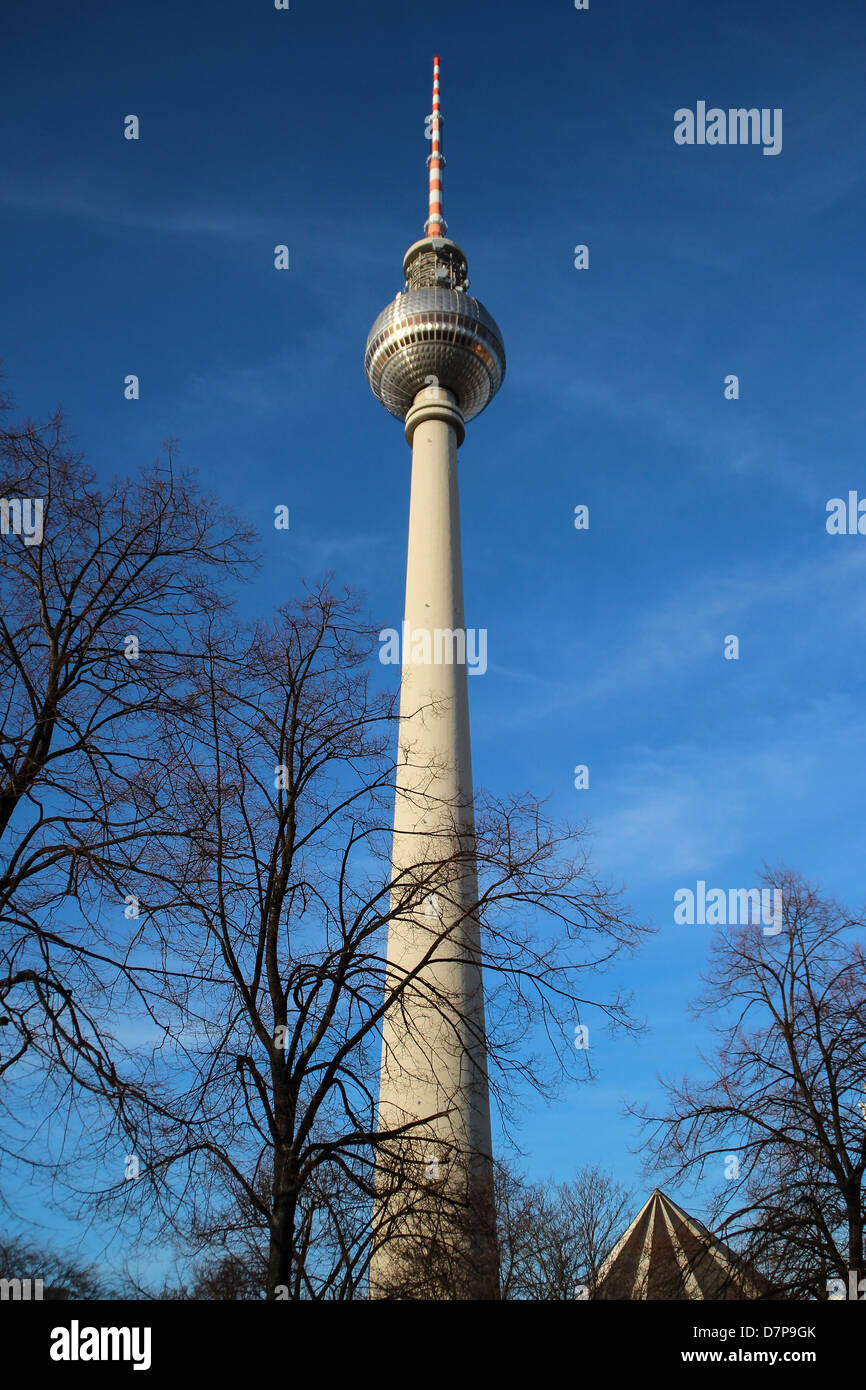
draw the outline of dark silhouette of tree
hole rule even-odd
[[[715,1219],[725,1213],[724,1230],[734,1246],[769,1279],[776,1292],[795,1298],[826,1297],[828,1278],[863,1278],[864,1172],[866,1168],[866,984],[861,917],[854,916],[795,871],[785,867],[764,871],[761,882],[782,893],[781,931],[754,926],[717,928],[704,994],[694,1011],[720,1018],[715,1030],[719,1039],[708,1081],[667,1083],[668,1106],[660,1115],[636,1110],[648,1125],[647,1144],[651,1162],[680,1176],[699,1176],[710,1166],[729,1175],[718,1191]]]
[[[0,537],[0,1076],[4,1076],[5,1146],[19,1155],[26,1141],[19,1118],[33,1100],[43,1117],[52,1104],[75,1105],[87,1093],[110,1105],[122,1122],[133,1092],[117,1067],[123,1049],[112,1035],[111,1003],[146,990],[149,963],[137,964],[128,874],[143,841],[157,832],[166,771],[149,736],[166,699],[180,699],[197,635],[226,604],[225,581],[240,573],[249,561],[251,534],[176,466],[174,446],[166,446],[161,463],[102,488],[75,448],[59,412],[47,421],[0,428],[0,496],[42,504],[41,538],[8,532]]]
[[[120,1297],[118,1282],[106,1276],[94,1265],[33,1243],[20,1237],[0,1236],[0,1278],[36,1281],[40,1280],[44,1283],[43,1297],[46,1301],[64,1299],[101,1300]]]
[[[159,830],[140,850],[136,868],[147,912],[141,940],[167,967],[151,1009],[162,1037],[139,1084],[150,1100],[137,1141],[148,1181],[120,1184],[115,1194],[146,1223],[161,1223],[219,1247],[236,1226],[240,1206],[268,1237],[267,1297],[354,1297],[363,1283],[372,1241],[399,1239],[392,1213],[423,1208],[440,1230],[447,1205],[461,1202],[459,1189],[430,1186],[425,1175],[431,1140],[417,1147],[431,1116],[384,1130],[376,1120],[381,1027],[385,1009],[399,1009],[412,1030],[420,1008],[437,1010],[458,1038],[466,1031],[453,1003],[432,982],[424,967],[436,953],[462,951],[456,931],[431,927],[429,950],[411,969],[386,976],[386,931],[394,916],[418,915],[451,875],[463,849],[395,876],[391,869],[395,718],[392,698],[371,693],[369,668],[378,630],[361,620],[357,600],[322,583],[249,633],[214,629],[203,642],[183,700],[165,701],[160,761],[172,771]],[[469,911],[484,924],[489,1056],[494,1096],[505,1106],[520,1085],[551,1087],[560,1069],[589,1074],[589,1056],[574,1049],[574,1022],[593,1007],[614,1027],[635,1027],[623,998],[596,1001],[584,978],[637,942],[639,930],[620,909],[617,895],[593,879],[582,831],[552,825],[534,799],[479,797],[475,848],[481,888]],[[462,1155],[441,1153],[457,1172]]]
[[[629,1208],[633,1203],[632,1194],[598,1165],[581,1168],[570,1182],[528,1182],[507,1165],[496,1165],[496,1200],[503,1300],[567,1301],[595,1297],[597,1274],[605,1258],[628,1223]]]

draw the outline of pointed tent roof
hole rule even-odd
[[[597,1297],[603,1299],[707,1300],[730,1299],[755,1299],[768,1296],[769,1284],[757,1272],[747,1267],[733,1251],[656,1187],[605,1261],[598,1273]]]

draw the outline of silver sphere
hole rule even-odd
[[[404,421],[417,393],[430,383],[428,377],[435,376],[439,386],[451,390],[466,421],[479,414],[498,391],[505,374],[505,351],[502,336],[496,322],[480,302],[465,291],[444,286],[405,289],[379,314],[369,333],[365,353],[365,371],[372,391],[389,412]]]

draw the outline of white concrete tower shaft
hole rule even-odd
[[[409,1223],[408,1262],[421,1263],[431,1292],[459,1288],[467,1296],[496,1296],[491,1183],[493,1182],[478,900],[460,536],[457,442],[463,438],[462,416],[445,388],[424,388],[407,417],[407,437],[413,447],[406,595],[403,631],[397,792],[395,798],[393,869],[394,899],[404,902],[408,886],[418,882],[419,911],[392,919],[388,949],[391,988],[409,976],[402,1007],[384,1015],[379,1129],[390,1130],[427,1121],[417,1129],[414,1162],[401,1172],[400,1185],[417,1181],[432,1192],[432,1204],[411,1192],[410,1202],[420,1202],[418,1220]],[[406,1264],[400,1250],[388,1251],[374,1265],[374,1277]],[[421,1260],[412,1247],[412,1228],[429,1261]]]

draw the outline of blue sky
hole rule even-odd
[[[765,6],[595,0],[581,13],[567,0],[441,0],[437,6],[292,0],[286,13],[261,0],[32,5],[6,0],[1,34],[4,167],[0,196],[0,355],[19,406],[36,416],[62,402],[83,449],[102,474],[149,462],[166,436],[177,436],[183,460],[261,528],[265,561],[250,602],[266,610],[328,567],[364,590],[383,627],[401,621],[410,462],[400,427],[372,398],[361,365],[368,326],[402,283],[401,254],[423,231],[431,54],[441,53],[448,232],[467,250],[472,287],[503,328],[509,365],[501,395],[469,428],[460,459],[467,625],[488,628],[488,673],[470,681],[476,782],[498,791],[532,789],[562,815],[591,818],[598,871],[624,886],[635,913],[659,928],[637,959],[615,971],[649,1025],[640,1043],[591,1038],[599,1081],[527,1110],[520,1135],[529,1171],[566,1178],[582,1163],[601,1162],[634,1181],[636,1131],[620,1102],[658,1097],[656,1074],[697,1070],[706,1033],[687,1017],[712,928],[673,926],[673,890],[702,878],[721,887],[752,885],[762,860],[785,860],[856,907],[866,896],[863,844],[866,537],[826,534],[826,501],[865,487],[863,254],[866,13],[856,0]],[[754,146],[678,146],[673,140],[675,110],[707,106],[783,109],[783,151],[772,158]],[[273,508],[291,507],[289,534],[272,530]],[[274,270],[274,244],[290,246],[291,270]],[[126,374],[141,377],[141,400],[123,400]],[[575,764],[590,766],[590,790],[573,790]],[[122,138],[126,114],[140,116],[140,141]],[[576,504],[590,506],[590,530],[573,529]],[[728,633],[740,636],[740,660],[722,658]],[[724,400],[726,374],[739,375],[740,399]],[[575,244],[589,245],[589,269],[573,268]]]

